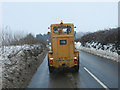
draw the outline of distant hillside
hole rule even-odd
[[[78,39],[85,35],[86,34],[91,33],[89,32],[77,32],[76,35],[76,39]]]
[[[40,34],[38,34],[37,33],[36,38],[40,40],[45,44],[48,44],[47,38],[48,39],[50,43],[50,34],[42,34],[44,35]]]
[[[83,45],[87,42],[98,42],[102,44],[102,45],[106,45],[107,44],[112,43],[117,45],[118,43],[118,41],[120,38],[118,40],[118,35],[120,35],[120,28],[111,28],[113,29],[99,31],[93,33],[89,33],[76,40],[76,41],[80,41],[82,44]]]

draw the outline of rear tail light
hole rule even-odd
[[[50,60],[53,60],[53,58],[50,58]]]
[[[50,60],[50,64],[53,64],[53,60]]]
[[[77,63],[77,59],[78,59],[75,55],[74,60],[75,65]]]
[[[74,59],[77,59],[77,57],[74,57]]]
[[[77,59],[74,59],[74,63],[77,63]]]

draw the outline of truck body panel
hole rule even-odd
[[[53,24],[50,26],[51,32],[51,51],[49,51],[48,56],[48,62],[50,62],[49,65],[51,67],[59,68],[68,67],[68,68],[73,67],[79,64],[78,63],[78,62],[76,64],[75,60],[78,61],[78,60],[79,52],[75,49],[74,44],[74,25],[72,24]]]

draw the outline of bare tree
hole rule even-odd
[[[2,37],[1,35],[2,39],[2,45],[4,50],[4,46],[13,45],[18,45],[31,44],[35,44],[42,43],[43,45],[42,41],[34,37],[35,36],[30,33],[28,34],[23,31],[20,30],[14,31],[8,26],[4,27],[2,29]]]
[[[26,34],[22,31],[14,32],[16,31],[11,30],[9,26],[5,26],[7,27],[3,27],[2,30],[2,44],[3,46],[8,45],[15,45],[20,44],[19,41],[19,40],[23,38],[28,34]]]

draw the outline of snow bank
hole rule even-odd
[[[0,90],[2,89],[2,63],[0,58]],[[0,50],[1,52],[1,47]]]
[[[103,46],[99,43],[94,43],[96,42],[90,43],[86,43],[85,47],[80,44],[82,43],[78,42],[76,43],[75,41],[75,47],[80,50],[90,53],[95,55],[109,59],[114,61],[119,62],[117,51],[113,46],[113,44],[105,45]]]
[[[41,45],[24,45],[20,46],[5,46],[0,48],[1,50],[0,55],[0,59],[2,62],[2,67],[4,71],[4,65],[7,64],[12,64],[10,63],[14,62],[9,59],[11,58],[24,52],[22,51],[24,50],[28,50],[36,48],[34,47],[39,47],[39,49],[41,49]],[[17,59],[15,60],[18,62],[19,62]]]
[[[2,80],[3,88],[26,88],[27,85],[31,79],[33,74],[34,74],[37,69],[37,68],[40,64],[44,58],[46,54],[45,51],[46,53],[45,47],[41,44],[39,45],[31,45],[15,46],[7,46],[0,48],[1,50],[0,54],[0,58],[2,66],[2,77],[3,75]]]

